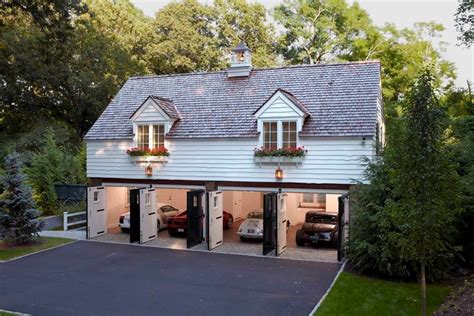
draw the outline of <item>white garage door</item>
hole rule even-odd
[[[107,215],[105,201],[105,187],[89,187],[87,197],[88,208],[87,213],[87,238],[89,239],[106,234],[107,232],[107,224],[106,226]]]
[[[140,243],[145,243],[157,238],[157,195],[155,189],[148,188],[150,189],[141,189],[140,192]]]
[[[210,251],[211,250],[221,245],[223,241],[223,196],[222,191],[213,191],[208,193],[209,195],[209,215],[208,219],[209,235],[208,247]]]
[[[283,253],[286,249],[287,245],[287,220],[288,222],[287,213],[286,200],[287,194],[281,192],[278,196],[277,220],[277,254],[278,256]]]

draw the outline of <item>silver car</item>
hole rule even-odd
[[[249,239],[263,239],[263,212],[258,211],[254,211],[249,213],[247,217],[244,221],[240,226],[237,233],[242,241]]]
[[[157,228],[158,230],[167,228],[168,219],[178,214],[180,210],[170,205],[162,203],[157,203]],[[121,215],[119,219],[119,226],[122,231],[126,231],[130,229],[130,213],[128,212]]]

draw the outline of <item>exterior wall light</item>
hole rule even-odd
[[[153,175],[153,169],[151,165],[152,164],[148,164],[145,169],[145,172],[146,176],[150,176],[149,177]]]
[[[278,180],[282,180],[283,178],[283,171],[280,167],[279,165],[278,167],[275,171],[275,178]]]

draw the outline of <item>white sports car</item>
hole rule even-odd
[[[157,225],[158,231],[167,227],[168,219],[178,214],[180,210],[170,205],[162,203],[157,203],[157,210],[158,208],[157,217]],[[122,231],[126,231],[130,229],[130,212],[121,215],[119,219],[119,226]]]
[[[263,239],[263,212],[256,211],[254,212],[250,212],[247,217],[244,221],[240,226],[237,233],[242,241],[249,239]]]

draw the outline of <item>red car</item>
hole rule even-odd
[[[169,235],[173,236],[174,235],[182,234],[186,233],[187,227],[187,212],[186,210],[168,219],[168,223],[167,227]],[[223,229],[230,229],[233,225],[233,216],[229,213],[223,210]]]

